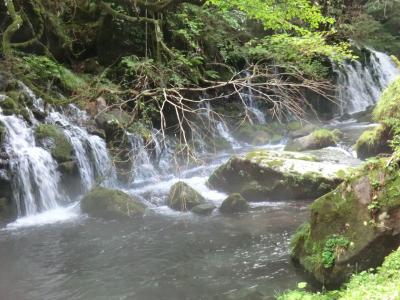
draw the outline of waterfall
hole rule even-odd
[[[389,56],[383,53],[368,49],[369,53],[364,62],[356,61],[347,62],[339,67],[336,67],[337,81],[338,87],[336,96],[340,100],[341,106],[341,114],[346,113],[350,114],[366,110],[370,106],[375,104],[378,100],[382,92],[396,76],[400,74],[400,73],[396,65]]]
[[[115,172],[104,140],[97,136],[89,134],[86,130],[78,125],[73,124],[65,115],[66,113],[61,113],[53,111],[48,115],[47,122],[61,126],[65,135],[73,147],[75,156],[78,164],[82,185],[85,191],[90,190],[96,180],[102,180],[102,184],[108,186],[112,185],[115,181]],[[82,120],[86,120],[86,115],[76,107],[71,105],[69,108],[72,113],[71,119]],[[75,117],[77,113],[79,117]]]
[[[222,117],[216,118],[216,113],[214,112],[210,102],[208,101],[204,101],[199,103],[199,108],[203,110],[204,111],[200,114],[204,117],[208,124],[208,126],[211,130],[211,132],[214,137],[218,136],[223,138],[225,140],[230,143],[233,148],[241,147],[240,146],[240,145],[229,132],[229,129]]]
[[[242,92],[241,95],[245,103],[246,107],[247,110],[252,114],[255,119],[251,119],[252,122],[255,122],[259,124],[265,124],[266,122],[265,114],[261,111],[258,105],[257,101],[255,101],[253,92],[251,88],[252,87],[245,88],[245,92]],[[246,77],[250,77],[251,73],[248,71],[246,71],[245,74]]]
[[[51,209],[57,208],[62,199],[59,190],[59,185],[60,177],[57,168],[57,164],[52,157],[50,153],[43,149],[36,146],[33,129],[26,124],[23,120],[15,116],[6,116],[0,115],[0,122],[6,127],[6,134],[5,149],[10,158],[10,167],[12,178],[13,192],[18,211],[18,216],[30,216]]]

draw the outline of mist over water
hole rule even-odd
[[[166,204],[167,193],[175,182],[184,181],[205,197],[207,201],[218,207],[228,195],[208,188],[206,182],[211,173],[234,154],[242,154],[255,149],[283,150],[285,142],[257,147],[241,143],[234,138],[224,120],[214,117],[212,105],[205,103],[202,107],[204,120],[214,127],[213,138],[222,138],[232,146],[232,150],[213,153],[201,152],[204,163],[191,167],[179,166],[171,160],[172,149],[163,149],[166,145],[156,130],[152,131],[154,154],[147,152],[147,145],[141,137],[130,133],[128,137],[134,170],[127,185],[119,182],[104,140],[98,136],[90,134],[81,122],[85,120],[85,113],[72,106],[68,112],[52,111],[45,122],[59,126],[71,143],[78,166],[82,190],[87,191],[97,183],[109,187],[118,188],[136,197],[146,205],[147,209],[143,219],[126,222],[108,221],[91,218],[80,212],[80,197],[69,199],[61,192],[58,166],[48,151],[36,145],[33,132],[37,122],[33,117],[31,125],[17,117],[0,115],[0,120],[7,128],[6,150],[12,161],[14,196],[19,206],[19,219],[0,230],[0,299],[135,299],[139,300],[216,299],[240,299],[251,292],[259,291],[272,297],[283,290],[295,287],[297,282],[304,280],[289,261],[290,237],[307,218],[309,201],[292,201],[272,202],[267,200],[251,204],[250,212],[228,216],[215,211],[208,217],[173,211]],[[343,102],[342,113],[360,112],[376,102],[382,90],[397,74],[389,57],[381,53],[372,51],[370,61],[364,65],[357,62],[345,64],[339,71],[338,80],[343,89],[338,92]],[[351,164],[354,159],[350,147],[358,135],[371,124],[360,124],[352,122],[331,124],[331,128],[339,128],[345,133],[343,145],[314,153],[333,164],[340,158]],[[268,120],[249,91],[245,95],[246,104],[255,124],[263,124]],[[30,91],[37,109],[43,109],[43,102]]]

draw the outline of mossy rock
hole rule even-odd
[[[1,101],[0,102],[0,107],[2,108],[3,112],[3,114],[8,115],[17,114],[19,111],[19,106],[17,102],[15,100],[8,96],[5,96],[3,100]]]
[[[190,210],[196,206],[200,205],[205,203],[205,200],[203,196],[187,184],[183,182],[178,182],[171,187],[167,200],[168,206],[175,210],[182,211],[186,211]]]
[[[239,193],[249,201],[282,200],[309,199],[316,198],[334,189],[342,180],[336,173],[346,166],[335,163],[317,162],[313,156],[289,152],[267,151],[255,151],[239,157],[234,156],[229,161],[218,168],[208,179],[208,185],[213,188],[228,193]]]
[[[237,129],[232,132],[233,136],[238,140],[252,145],[264,145],[270,143],[276,143],[283,139],[284,134],[284,130],[282,126],[277,127],[274,122],[267,125],[257,124],[245,123],[240,125]]]
[[[66,162],[74,160],[73,155],[73,148],[69,141],[61,129],[55,125],[49,124],[40,124],[35,127],[35,135],[36,139],[41,146],[51,151],[51,153],[55,160],[60,163]]]
[[[97,187],[84,196],[81,203],[82,212],[86,213],[91,216],[109,219],[134,218],[143,216],[146,207],[140,202],[124,192],[117,190],[109,189],[102,187]]]
[[[314,131],[309,135],[291,140],[286,146],[285,149],[287,151],[298,151],[315,150],[325,148],[331,146],[335,146],[339,140],[341,133],[337,130],[319,129]]]
[[[387,160],[379,160],[368,164],[348,178],[337,189],[318,199],[312,204],[308,223],[300,228],[292,239],[292,257],[297,262],[318,281],[329,287],[334,287],[342,283],[349,278],[352,273],[363,271],[381,264],[385,256],[400,245],[400,199],[398,189],[400,178],[397,167],[386,168]]]
[[[243,198],[241,194],[238,193],[234,193],[224,200],[219,210],[224,213],[231,213],[246,212],[249,208],[248,202]]]
[[[359,138],[356,143],[354,147],[357,153],[357,157],[361,159],[365,159],[371,157],[376,156],[379,154],[389,154],[393,152],[393,149],[390,147],[389,142],[393,137],[393,135],[390,129],[383,125],[380,125],[375,128],[370,130],[365,131]]]

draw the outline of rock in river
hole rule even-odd
[[[199,193],[184,182],[178,182],[171,187],[167,200],[168,206],[175,210],[182,211],[189,211],[196,206],[200,205],[205,203],[205,199]]]
[[[218,190],[229,193],[239,193],[249,201],[255,201],[291,199],[308,199],[317,198],[332,190],[342,182],[340,170],[346,169],[348,167],[339,163],[323,162],[318,162],[316,156],[291,152],[265,151],[255,151],[243,156],[237,156],[233,157],[226,163],[218,168],[210,177],[208,181],[209,186]]]
[[[246,200],[238,193],[233,193],[235,194],[231,194],[228,198],[224,200],[220,208],[220,211],[224,213],[230,213],[245,212],[248,210],[249,206]]]
[[[129,195],[121,191],[100,187],[96,187],[87,194],[86,194],[81,203],[82,212],[86,213],[94,217],[99,217],[108,219],[131,218],[141,216],[144,214],[145,206],[140,202]]]

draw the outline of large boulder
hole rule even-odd
[[[224,213],[232,213],[245,212],[248,210],[249,206],[247,201],[238,193],[234,193],[224,200],[219,210]]]
[[[348,178],[335,190],[317,200],[312,204],[309,221],[300,228],[292,239],[292,257],[297,262],[309,273],[313,275],[318,281],[329,287],[338,285],[345,281],[352,273],[362,271],[380,265],[386,256],[400,245],[400,202],[399,185],[400,179],[398,167],[394,163],[387,166],[388,161],[384,159],[367,164]]]
[[[213,188],[228,193],[239,193],[249,201],[255,201],[291,199],[309,199],[316,198],[332,190],[342,182],[340,171],[346,169],[348,166],[333,162],[318,162],[316,156],[291,152],[265,151],[255,151],[243,156],[234,156],[226,163],[221,166],[212,174],[208,180],[208,185]]]
[[[310,134],[306,136],[293,139],[286,145],[285,150],[290,151],[300,151],[320,149],[331,146],[335,146],[339,140],[340,132],[336,130],[331,131],[327,129],[319,129],[314,131]]]
[[[109,189],[102,187],[97,187],[84,196],[81,203],[82,212],[94,217],[99,217],[107,219],[112,219],[131,218],[143,216],[146,207],[140,202],[124,192],[117,190]]]
[[[204,204],[205,200],[203,196],[187,184],[183,182],[178,182],[171,187],[167,200],[168,206],[175,210],[182,211],[188,211],[199,205]]]
[[[371,157],[376,156],[379,154],[389,154],[393,152],[393,149],[390,147],[389,142],[392,139],[393,135],[390,129],[383,125],[379,125],[373,129],[365,131],[359,138],[356,143],[354,147],[357,153],[357,157],[361,159],[365,159]]]

